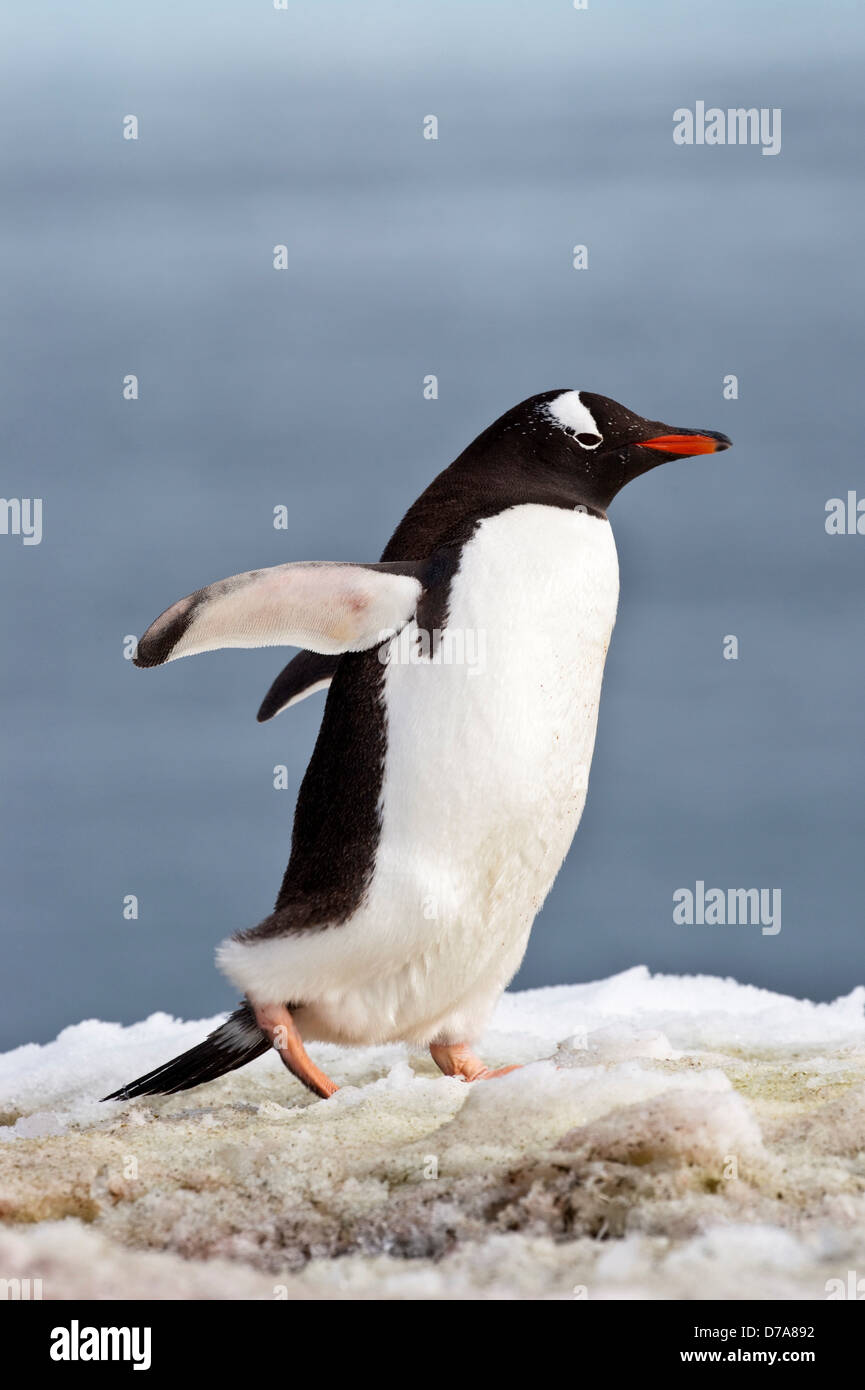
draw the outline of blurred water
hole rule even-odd
[[[852,5],[629,3],[402,3],[291,0],[287,12],[241,3],[25,5],[6,9],[2,53],[5,495],[44,498],[43,544],[1,536],[4,766],[2,1045],[45,1037],[88,1014],[129,1021],[160,1007],[189,1017],[212,1013],[234,997],[210,964],[215,942],[270,910],[286,860],[294,796],[318,727],[320,696],[264,727],[253,718],[282,654],[225,652],[144,674],[122,659],[122,642],[177,596],[223,575],[292,558],[374,558],[412,497],[491,419],[529,393],[570,384],[605,393],[654,418],[728,431],[737,447],[719,458],[674,462],[628,487],[613,507],[623,580],[587,810],[573,850],[536,927],[519,983],[586,980],[642,961],[659,970],[715,972],[813,997],[832,997],[862,979],[863,538],[825,535],[824,501],[865,485],[861,463],[862,188],[853,164],[863,122],[863,26]],[[673,146],[672,110],[695,103],[783,108],[783,151]],[[784,929],[773,938],[752,927],[674,927],[671,893],[700,879],[719,887],[781,887]],[[724,634],[740,636],[739,662],[720,659]],[[589,271],[570,268],[574,243],[589,245]],[[140,116],[140,140],[121,139],[124,114]],[[141,399],[123,402],[121,379],[138,374]],[[272,790],[274,764],[288,764],[291,790]],[[722,377],[739,375],[740,400],[722,400]],[[289,271],[271,269],[274,244],[289,246]],[[439,116],[439,141],[420,138],[425,114]],[[425,374],[439,375],[440,400],[422,400]],[[289,531],[272,529],[273,506],[288,505]],[[140,897],[139,921],[121,918],[127,893]]]

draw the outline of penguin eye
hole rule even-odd
[[[578,433],[575,437],[582,447],[590,449],[597,448],[603,441],[602,436],[590,433]]]

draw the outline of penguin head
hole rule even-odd
[[[720,432],[672,426],[642,417],[609,397],[581,390],[569,389],[546,392],[526,400],[500,422],[532,439],[527,462],[568,475],[586,503],[604,509],[625,484],[667,460],[724,450],[731,446],[730,438]]]

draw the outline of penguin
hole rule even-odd
[[[428,1050],[442,1073],[469,1082],[503,1075],[514,1067],[487,1068],[474,1050],[495,1005],[522,962],[532,926],[571,844],[585,804],[606,655],[616,616],[619,586],[617,554],[607,510],[624,485],[667,460],[727,450],[731,442],[723,433],[667,426],[590,391],[559,388],[527,398],[491,424],[421,494],[399,524],[378,563],[292,562],[223,579],[178,600],[153,622],[138,643],[135,664],[144,669],[217,648],[286,645],[302,649],[275,680],[257,715],[263,721],[318,690],[328,689],[320,731],[297,799],[288,864],[272,914],[230,937],[216,950],[219,967],[244,997],[240,1007],[198,1046],[106,1097],[110,1101],[185,1090],[243,1066],[273,1046],[288,1070],[315,1094],[326,1099],[338,1088],[305,1051],[310,1040],[355,1045],[398,1043]]]

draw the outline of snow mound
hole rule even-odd
[[[480,1050],[489,1063],[523,1062],[523,1069],[473,1086],[439,1076],[429,1059],[392,1047],[350,1049],[318,1044],[309,1050],[342,1087],[329,1102],[312,1098],[270,1054],[228,1077],[182,1095],[126,1104],[100,1105],[99,1097],[197,1042],[220,1020],[181,1022],[161,1013],[129,1028],[91,1020],[67,1029],[51,1044],[19,1048],[0,1057],[0,1260],[6,1278],[41,1278],[44,1297],[453,1299],[458,1298],[825,1298],[828,1281],[865,1267],[865,988],[829,1004],[814,1004],[712,977],[653,976],[642,966],[601,982],[505,995]]]

